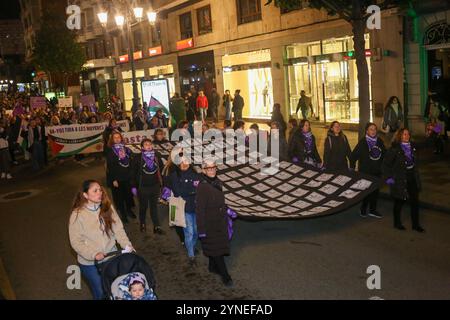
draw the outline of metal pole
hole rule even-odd
[[[132,79],[133,97],[132,114],[133,114],[138,110],[138,106],[140,101],[137,84],[136,73],[133,54],[134,52],[134,46],[133,42],[131,38],[131,18],[130,9],[131,8],[127,7],[127,34],[128,40],[129,54],[129,58],[132,74]]]

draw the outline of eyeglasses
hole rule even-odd
[[[206,167],[203,169],[208,171],[209,170],[210,171],[217,170],[217,167],[216,166],[212,167]]]

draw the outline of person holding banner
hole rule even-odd
[[[153,137],[153,144],[155,145],[159,145],[164,144],[170,141],[166,139],[166,134],[164,130],[160,128],[159,128],[155,130]]]
[[[312,165],[316,167],[321,167],[322,161],[317,149],[315,136],[312,133],[310,123],[308,120],[303,119],[300,122],[299,128],[293,133],[289,144],[288,151],[289,156],[294,163],[306,163]]]
[[[225,286],[232,287],[233,283],[225,264],[224,257],[230,255],[230,244],[231,236],[228,213],[232,209],[228,209],[225,203],[225,198],[221,181],[217,177],[217,166],[213,160],[205,160],[202,165],[203,171],[202,180],[197,188],[196,203],[197,226],[200,240],[202,245],[203,254],[209,258],[209,272],[216,273],[220,275]]]
[[[137,216],[132,212],[132,200],[130,180],[131,176],[131,150],[125,146],[123,138],[120,132],[114,131],[111,135],[108,145],[108,149],[106,159],[107,166],[106,170],[107,170],[106,174],[108,185],[111,188],[114,202],[116,207],[121,215],[123,223],[129,222],[127,216],[134,218]]]
[[[155,234],[164,234],[159,222],[158,213],[158,202],[162,183],[162,179],[160,171],[160,166],[157,155],[153,147],[152,141],[149,139],[144,139],[141,143],[141,155],[133,158],[132,163],[131,180],[132,192],[134,196],[138,197],[139,201],[139,209],[140,231],[145,233],[146,229],[146,215],[147,209],[150,204],[150,215],[154,226],[153,230]]]
[[[194,170],[189,159],[185,157],[182,157],[179,164],[175,168],[175,172],[172,173],[170,177],[171,182],[170,183],[174,196],[183,198],[186,202],[185,207],[185,214],[186,226],[184,229],[184,238],[190,265],[193,266],[196,264],[195,255],[195,249],[198,237],[195,207],[196,190],[201,178]]]

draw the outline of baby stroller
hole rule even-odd
[[[155,281],[152,269],[143,258],[133,253],[125,253],[123,254],[119,251],[109,253],[105,257],[106,261],[100,264],[95,260],[95,264],[98,270],[101,275],[103,288],[105,293],[105,298],[112,300],[158,300],[155,291]],[[141,299],[132,299],[131,293],[129,291],[129,287],[136,278],[143,284],[145,290],[144,295]]]

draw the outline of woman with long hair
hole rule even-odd
[[[141,143],[141,156],[136,156],[132,161],[131,179],[132,193],[139,198],[139,209],[140,231],[145,233],[146,229],[146,215],[147,209],[150,205],[150,215],[154,226],[153,231],[157,234],[162,234],[164,233],[160,225],[158,214],[158,199],[159,199],[162,181],[158,156],[153,148],[152,140],[148,139],[144,139]]]
[[[82,274],[86,279],[92,292],[94,299],[99,300],[105,297],[102,285],[101,277],[95,265],[95,261],[102,261],[108,253],[117,251],[116,241],[124,249],[130,251],[134,250],[132,244],[127,236],[122,223],[111,203],[105,190],[98,181],[92,180],[84,181],[74,200],[68,228],[70,241],[72,247],[77,254],[77,258]]]
[[[395,136],[391,147],[386,154],[383,163],[383,175],[387,184],[390,186],[390,191],[394,201],[394,228],[401,230],[406,230],[401,221],[401,209],[408,199],[410,205],[411,211],[412,229],[419,232],[426,231],[420,226],[419,219],[419,193],[421,188],[421,184],[417,164],[417,157],[415,145],[410,142],[410,133],[408,129],[404,128],[398,131]]]
[[[365,137],[360,140],[352,152],[350,162],[350,167],[355,170],[356,162],[358,162],[358,168],[360,172],[370,175],[378,179],[380,179],[382,175],[382,164],[386,150],[383,141],[378,137],[376,124],[370,122],[366,124],[365,129],[366,133]],[[377,189],[366,197],[362,202],[360,213],[361,217],[367,217],[368,215],[375,218],[382,218],[381,214],[377,212],[377,204],[379,189]],[[369,205],[369,212],[367,212],[367,208]]]
[[[382,127],[385,133],[387,138],[385,142],[390,144],[393,136],[399,129],[403,127],[403,122],[404,118],[403,109],[399,100],[397,96],[391,96],[388,101],[385,107],[384,111]]]
[[[333,121],[330,126],[327,136],[325,140],[324,151],[324,158],[323,165],[326,170],[330,172],[348,171],[348,159],[350,159],[351,153],[351,149],[347,138],[343,132],[338,121]]]
[[[113,132],[108,143],[108,151],[106,157],[106,162],[107,166],[106,170],[106,174],[108,185],[111,188],[114,202],[122,218],[124,223],[128,222],[127,216],[134,218],[136,217],[132,210],[132,205],[133,207],[130,181],[131,175],[131,150],[124,145],[123,137],[120,132]]]
[[[293,134],[288,147],[288,155],[292,162],[297,163],[306,163],[317,167],[321,167],[322,161],[317,149],[315,136],[312,134],[311,129],[310,123],[307,119],[302,119],[298,128]]]

